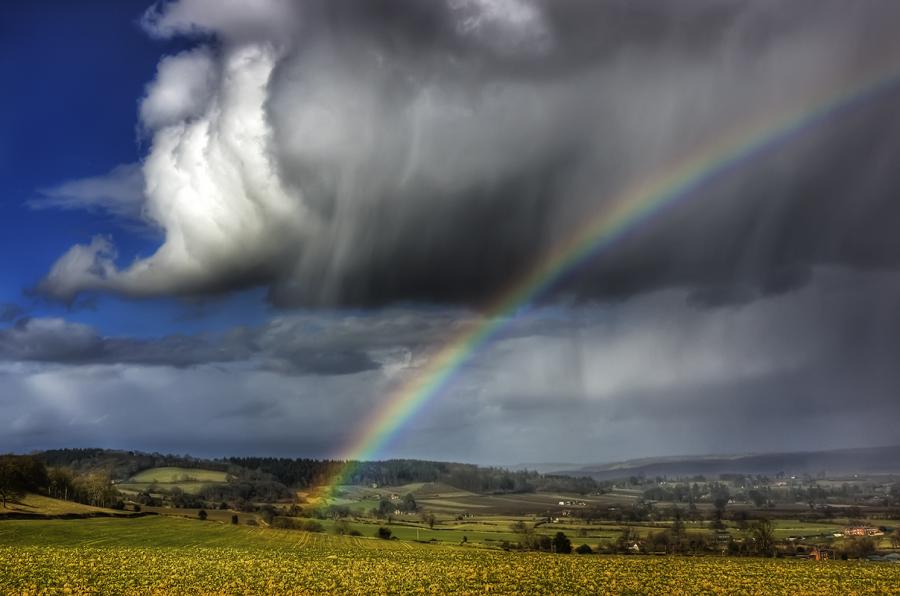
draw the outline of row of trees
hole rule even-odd
[[[17,500],[27,492],[44,492],[48,484],[48,476],[46,468],[41,461],[36,458],[29,456],[3,455],[0,459],[0,498],[3,508],[7,508],[8,502]]]
[[[143,470],[158,467],[171,466],[187,468],[211,469],[225,472],[229,471],[230,464],[226,461],[198,459],[188,455],[179,455],[93,448],[68,448],[42,451],[36,455],[48,468],[59,467],[67,468],[78,474],[101,471],[119,479],[128,478]]]
[[[122,507],[122,502],[111,481],[109,474],[97,471],[81,474],[77,474],[68,468],[56,467],[48,469],[42,460],[37,456],[3,455],[0,459],[0,498],[3,508],[7,508],[9,502],[19,499],[26,493],[30,492],[44,494],[54,498],[68,500],[99,507]]]

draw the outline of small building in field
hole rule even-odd
[[[843,529],[842,534],[845,536],[859,537],[872,536],[881,536],[885,534],[880,528],[869,526],[848,526]]]

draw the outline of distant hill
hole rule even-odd
[[[529,471],[536,472],[540,474],[550,474],[560,470],[573,470],[584,464],[573,463],[569,462],[532,462],[530,463],[522,463],[505,466],[499,466],[514,472],[523,471]]]
[[[67,467],[78,473],[98,472],[108,474],[120,490],[136,493],[155,485],[158,489],[179,487],[184,494],[200,494],[212,500],[225,500],[235,497],[218,489],[241,490],[240,483],[251,482],[260,498],[260,490],[272,498],[278,498],[288,489],[306,489],[327,484],[341,471],[344,484],[362,486],[400,486],[412,483],[439,482],[475,493],[515,493],[539,491],[575,492],[585,494],[596,489],[595,481],[583,477],[543,475],[532,469],[515,471],[497,467],[483,467],[472,464],[406,459],[356,462],[348,468],[343,461],[296,458],[246,456],[217,459],[203,459],[190,456],[92,448],[69,448],[35,452],[34,456],[50,467]]]
[[[788,475],[820,475],[879,474],[900,473],[900,445],[893,446],[819,451],[732,455],[680,456],[639,459],[613,463],[588,465],[569,469],[558,469],[554,473],[575,476],[589,476],[599,481],[637,476],[652,477],[660,476],[681,477],[698,475],[711,476],[730,473],[741,474],[762,474],[772,476],[781,473]]]

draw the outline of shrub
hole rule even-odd
[[[381,539],[388,540],[392,537],[392,531],[388,528],[382,526],[377,529],[376,536]]]
[[[304,520],[299,523],[299,528],[304,531],[309,532],[323,532],[324,530],[323,525],[316,521],[312,520]]]
[[[232,514],[231,519],[231,524],[236,525],[239,523],[239,518],[237,514]]]
[[[560,553],[567,554],[572,552],[572,548],[570,539],[562,532],[557,532],[553,540],[553,544],[555,552]]]
[[[334,533],[338,535],[346,535],[349,531],[349,523],[345,520],[341,519],[334,523],[333,529]]]
[[[578,546],[575,551],[578,554],[592,554],[593,552],[592,548],[588,545],[587,544],[583,544],[579,546]]]
[[[275,517],[270,524],[272,528],[279,529],[291,530],[300,529],[299,524],[295,523],[293,519],[284,517]]]
[[[203,521],[207,520],[208,516],[207,512],[203,509],[201,509],[198,513],[198,518]]]

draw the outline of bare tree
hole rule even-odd
[[[765,556],[772,556],[774,553],[775,543],[774,526],[771,520],[767,519],[760,519],[751,526],[751,536],[753,539],[756,553]]]

